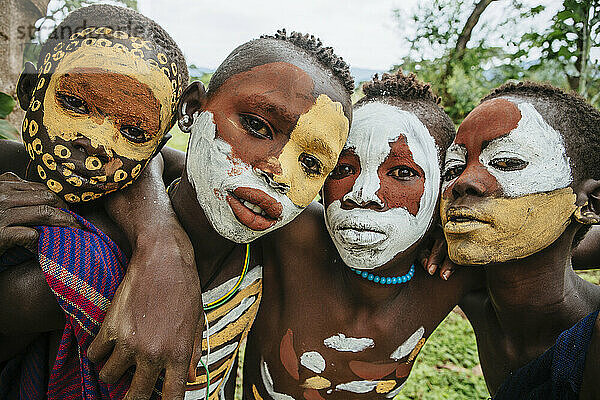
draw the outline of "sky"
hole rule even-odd
[[[189,64],[213,71],[235,47],[263,34],[271,34],[284,27],[290,32],[294,30],[313,34],[321,39],[325,45],[333,47],[336,54],[343,57],[352,67],[366,69],[361,73],[370,79],[370,73],[387,71],[407,55],[410,45],[405,38],[413,30],[410,18],[418,7],[419,0],[138,0],[138,8],[141,13],[153,19],[169,32],[182,49]],[[562,4],[562,0],[523,0],[528,5],[543,3],[548,10],[535,21],[514,28],[523,31],[533,26],[548,26],[550,18]],[[511,7],[509,0],[500,0],[492,3],[485,11],[480,22],[494,25],[505,19]],[[502,30],[486,30],[490,36],[485,38],[489,41],[504,41],[499,35]],[[51,0],[49,9],[60,6],[62,0]],[[101,3],[114,3],[114,0],[92,0]],[[397,8],[400,17],[396,19],[394,12]],[[473,36],[473,41],[477,40],[477,28]]]
[[[217,67],[236,46],[264,34],[271,34],[284,27],[290,32],[294,30],[313,34],[321,39],[324,45],[333,47],[335,52],[355,67],[386,71],[394,65],[408,50],[402,46],[401,35],[393,14],[393,8],[400,8],[408,14],[419,0],[249,0],[138,0],[139,11],[155,20],[170,33],[183,50],[190,64],[213,69]]]

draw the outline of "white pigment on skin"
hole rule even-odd
[[[496,179],[507,197],[518,197],[528,194],[547,192],[567,187],[572,181],[572,174],[562,135],[549,125],[531,104],[521,100],[511,98],[507,99],[516,104],[521,113],[521,118],[516,128],[506,135],[492,140],[482,151],[479,158],[481,162]],[[500,158],[516,158],[529,162],[524,169],[513,171],[502,171],[490,165],[491,161]]]
[[[345,149],[352,149],[359,158],[361,171],[351,191],[343,197],[359,204],[370,201],[383,205],[377,194],[381,184],[378,174],[379,167],[390,153],[390,145],[404,135],[415,162],[425,173],[424,191],[419,204],[419,210],[416,216],[411,215],[406,208],[393,208],[383,212],[367,209],[342,210],[340,200],[335,201],[326,208],[326,226],[342,259],[347,265],[358,269],[369,270],[383,265],[418,241],[426,232],[432,220],[439,193],[440,174],[437,149],[434,139],[424,125],[415,114],[384,103],[372,102],[358,108],[354,113],[354,118]],[[349,227],[359,228],[357,230],[341,229]],[[363,232],[365,228],[376,232]]]
[[[335,388],[338,391],[346,391],[356,393],[367,393],[375,389],[379,381],[374,381],[364,380],[362,381],[354,381],[337,385]]]
[[[199,114],[195,112],[187,151],[186,170],[189,181],[196,193],[197,199],[213,229],[222,236],[237,243],[248,243],[269,232],[279,228],[294,219],[303,209],[293,204],[288,197],[276,191],[248,164],[233,156],[231,145],[216,136],[216,126],[214,122],[212,113],[206,111]],[[226,200],[226,195],[239,187],[247,187],[261,190],[275,199],[282,204],[282,214],[279,220],[271,227],[262,231],[256,231],[252,230],[238,221]]]
[[[373,339],[369,338],[359,338],[347,337],[341,333],[337,333],[339,334],[330,337],[324,340],[324,344],[325,346],[341,352],[360,352],[366,349],[371,348],[375,346]]]
[[[406,381],[399,386],[388,393],[386,394],[386,398],[392,399],[393,398],[398,394],[399,394],[403,387],[406,383]]]
[[[306,352],[301,355],[300,360],[301,365],[314,372],[318,374],[322,373],[326,367],[326,362],[324,358],[323,358],[321,354],[315,351],[309,351],[311,352]]]
[[[286,394],[276,392],[274,388],[274,383],[266,362],[261,357],[261,375],[264,387],[269,395],[275,400],[295,400],[294,398]]]
[[[390,358],[396,361],[398,361],[403,358],[409,355],[413,350],[419,341],[423,336],[425,331],[424,327],[420,327],[402,344],[390,355]]]

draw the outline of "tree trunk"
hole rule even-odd
[[[35,22],[40,18],[45,16],[49,0],[0,0],[0,61],[0,90],[15,97],[17,92],[15,90],[17,81],[22,69],[22,61],[25,44],[29,42],[35,33]],[[23,113],[16,110],[7,119],[15,126],[19,127],[23,117]]]
[[[471,38],[473,30],[479,21],[482,14],[485,10],[492,2],[498,0],[480,0],[475,6],[471,14],[468,18],[457,40],[454,50],[449,54],[442,77],[441,76],[442,87],[441,91],[443,103],[447,106],[451,106],[455,104],[456,100],[449,94],[446,82],[452,75],[454,62],[462,60],[466,49],[466,47]]]

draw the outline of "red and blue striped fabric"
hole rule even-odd
[[[112,298],[125,273],[127,260],[125,256],[114,242],[105,234],[80,216],[72,213],[84,229],[42,226],[36,228],[39,233],[38,253],[40,265],[47,281],[66,317],[66,321],[54,366],[45,386],[45,379],[30,379],[36,376],[34,370],[45,367],[47,359],[40,361],[36,356],[40,349],[32,349],[20,359],[20,371],[19,396],[14,398],[27,399],[123,399],[130,384],[132,375],[128,373],[115,384],[104,384],[98,377],[99,366],[92,363],[87,357],[87,349],[98,332]],[[153,398],[160,394],[159,387],[153,394]]]

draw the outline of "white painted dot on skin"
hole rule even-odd
[[[398,361],[410,354],[423,336],[425,331],[424,327],[420,327],[402,344],[390,355],[390,358],[396,361]]]
[[[326,364],[325,360],[319,352],[313,351],[309,351],[311,352],[306,352],[301,355],[300,360],[301,365],[314,372],[318,374],[322,373],[326,369]]]
[[[374,381],[364,380],[362,381],[354,381],[340,384],[335,387],[336,391],[346,391],[356,393],[367,393],[375,389],[379,381]]]
[[[369,338],[360,338],[346,337],[344,334],[340,333],[324,340],[324,344],[325,346],[341,352],[360,352],[366,349],[371,348],[375,346],[373,339]]]
[[[393,398],[398,394],[399,394],[403,387],[406,383],[406,381],[399,386],[388,393],[386,394],[386,398],[392,399]]]
[[[359,209],[345,210],[341,208],[341,201],[336,200],[326,208],[326,227],[343,261],[350,267],[366,270],[373,269],[383,265],[401,252],[409,248],[424,235],[432,220],[439,192],[440,173],[438,153],[435,141],[425,126],[415,114],[391,105],[377,102],[372,102],[355,109],[353,122],[345,149],[352,149],[359,158],[361,171],[349,193],[343,197],[358,203],[371,201],[383,205],[377,194],[381,185],[378,170],[390,152],[390,143],[397,141],[400,136],[404,136],[415,163],[421,167],[425,176],[424,191],[419,203],[419,210],[416,216],[411,215],[406,208],[393,208],[383,212],[369,209]]]
[[[538,112],[532,104],[519,99],[509,98],[511,102],[515,103],[521,112],[521,118],[516,128],[512,130],[509,134],[490,141],[480,154],[479,160],[496,179],[507,197],[518,197],[529,194],[548,192],[567,187],[572,181],[572,173],[562,135],[548,124]],[[495,168],[489,164],[495,159],[508,157],[521,159],[529,163],[524,169],[513,171],[503,171]]]
[[[274,388],[274,383],[272,377],[270,373],[267,365],[263,358],[261,358],[261,364],[260,362],[261,370],[261,375],[264,387],[269,395],[275,400],[295,400],[294,398],[286,394],[276,392]]]

